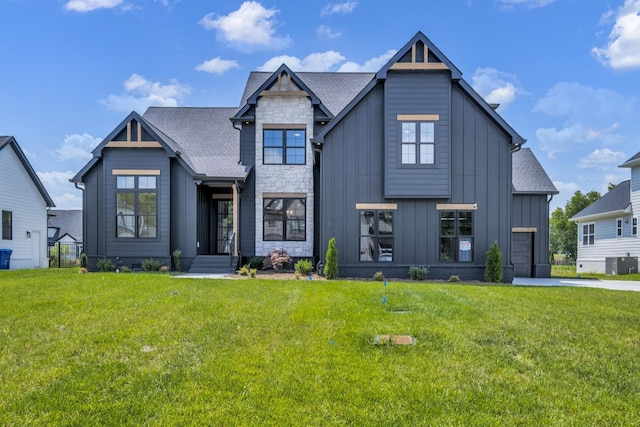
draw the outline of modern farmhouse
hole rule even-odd
[[[84,192],[84,246],[91,269],[101,257],[135,268],[144,258],[154,258],[170,265],[172,251],[181,250],[183,270],[216,264],[217,256],[239,262],[282,248],[294,257],[322,262],[329,238],[336,237],[340,276],[369,277],[381,270],[388,277],[405,277],[411,265],[427,265],[431,278],[447,278],[454,273],[464,279],[483,279],[486,252],[496,240],[503,253],[504,279],[510,282],[514,274],[542,277],[550,275],[548,251],[548,201],[557,191],[531,151],[522,147],[525,141],[462,77],[461,71],[420,31],[375,73],[295,72],[284,65],[274,72],[250,72],[238,108],[150,108],[142,115],[132,111],[93,151],[93,158],[73,179]]]

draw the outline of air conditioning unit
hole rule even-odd
[[[607,275],[622,275],[638,273],[638,257],[607,257],[605,271]]]

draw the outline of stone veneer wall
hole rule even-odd
[[[272,97],[262,97],[258,102],[256,110],[256,241],[255,249],[257,256],[265,256],[275,249],[284,249],[293,257],[313,257],[314,203],[313,180],[313,154],[309,141],[313,136],[313,108],[309,99],[302,96],[274,96]],[[263,241],[263,193],[302,193],[307,194],[306,203],[306,241]],[[306,125],[306,165],[263,165],[263,124],[285,124]]]

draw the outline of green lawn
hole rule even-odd
[[[0,271],[0,425],[358,425],[542,425],[637,425],[640,415],[640,293],[578,288],[543,288],[477,285],[391,282],[384,288],[381,282],[241,280],[190,280],[155,274],[77,274],[75,270]],[[376,334],[410,334],[418,340],[415,346],[373,345]]]

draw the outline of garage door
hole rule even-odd
[[[511,235],[513,236],[512,243],[512,259],[515,269],[514,273],[516,277],[532,277],[533,251],[533,233],[518,232]]]

